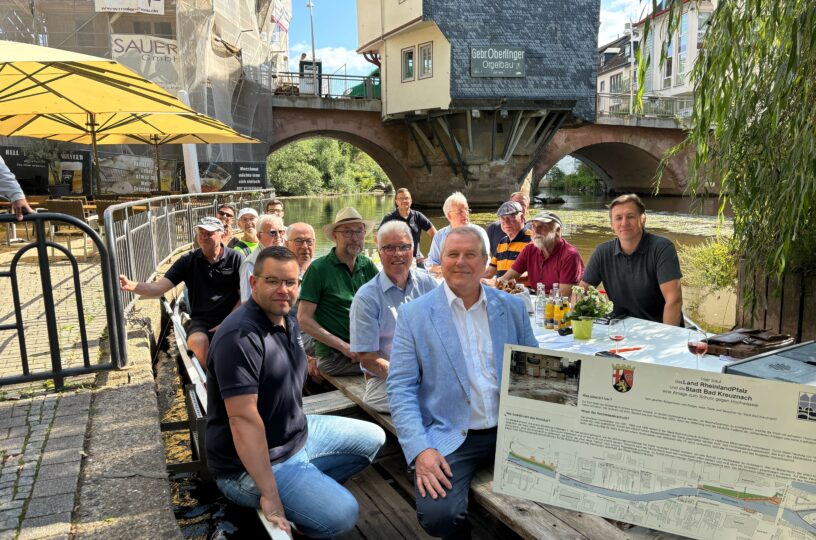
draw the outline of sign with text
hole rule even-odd
[[[124,13],[140,13],[158,15],[164,15],[165,11],[165,0],[95,0],[95,12],[101,12]]]
[[[24,191],[29,194],[45,193],[50,186],[61,184],[67,185],[69,191],[75,193],[82,193],[87,191],[87,187],[90,181],[91,167],[90,151],[67,151],[59,153],[58,160],[50,163],[44,159],[27,155],[24,148],[13,146],[2,146],[0,150],[0,155],[17,179]]]
[[[814,538],[816,526],[816,387],[796,384],[536,348],[507,346],[505,352],[498,436],[493,485],[494,491],[694,538],[716,540],[743,539],[768,540]]]
[[[488,46],[484,47],[470,47],[471,77],[525,77],[525,52],[524,48],[498,46]]]
[[[267,187],[266,162],[219,162],[199,163],[202,192],[263,189]]]
[[[181,89],[177,66],[178,54],[178,46],[176,40],[147,35],[121,34],[111,34],[111,50],[113,59],[172,93]]]

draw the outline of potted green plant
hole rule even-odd
[[[572,323],[573,333],[575,339],[591,339],[592,327],[595,320],[608,314],[613,308],[613,304],[606,296],[602,294],[594,287],[590,286],[585,290],[580,286],[572,286],[572,292],[576,299],[569,317]]]

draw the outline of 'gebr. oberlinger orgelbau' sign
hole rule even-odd
[[[496,46],[488,46],[484,47],[470,47],[471,77],[525,77],[525,52],[524,48]]]

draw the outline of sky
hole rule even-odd
[[[356,0],[313,0],[314,5],[313,12],[316,56],[323,61],[323,72],[328,74],[337,73],[353,75],[366,75],[375,67],[365,61],[362,55],[356,53],[357,43]],[[599,45],[612,41],[623,33],[625,23],[631,20],[636,21],[643,17],[645,7],[651,6],[651,0],[601,0],[601,23],[599,33]],[[290,69],[296,72],[300,54],[306,51],[311,58],[310,19],[306,0],[292,0],[292,18],[289,29]]]

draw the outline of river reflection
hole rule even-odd
[[[355,207],[364,218],[379,224],[383,216],[393,210],[393,195],[373,194],[357,194],[353,195],[284,198],[286,224],[300,221],[310,223],[315,227],[317,240],[315,256],[325,255],[334,244],[322,233],[322,226],[332,222],[337,211],[346,206]],[[662,226],[650,229],[671,239],[678,246],[700,244],[709,236],[702,234],[688,234],[687,222],[692,204],[702,207],[702,212],[693,212],[694,216],[710,216],[713,221],[718,209],[718,201],[714,198],[693,204],[688,198],[672,197],[642,197],[650,215],[660,215]],[[572,223],[565,219],[565,236],[580,252],[586,263],[598,244],[614,237],[605,219],[594,221],[592,225]],[[700,314],[708,325],[719,327],[732,326],[735,316],[735,296],[727,295],[723,298],[706,298]],[[561,210],[574,211],[604,211],[612,196],[591,195],[561,195],[565,200],[565,204],[547,205],[547,209],[557,212]],[[421,210],[438,229],[448,224],[440,208]],[[424,254],[429,252],[430,238],[423,234],[420,246]],[[368,236],[365,246],[368,250],[374,248],[373,236]],[[683,289],[687,298],[698,293],[692,289]],[[532,207],[530,213],[537,211]]]

